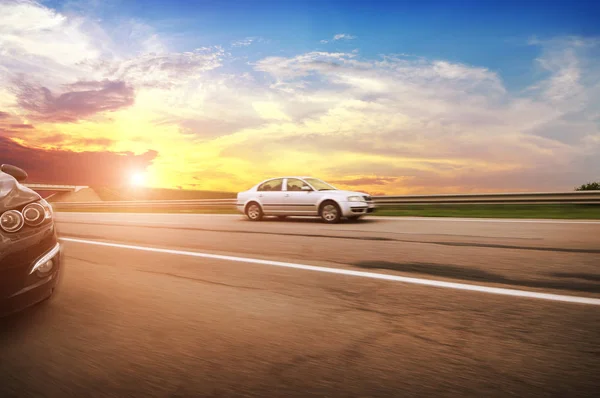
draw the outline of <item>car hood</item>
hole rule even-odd
[[[41,196],[34,191],[18,183],[16,179],[10,175],[0,171],[0,213],[10,209],[24,205],[41,199]]]

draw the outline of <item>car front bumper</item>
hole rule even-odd
[[[19,248],[3,258],[0,264],[0,316],[5,316],[9,314],[23,310],[49,297],[57,286],[62,266],[62,249],[53,230],[51,234],[32,245],[24,245],[19,241]],[[52,268],[44,275],[36,271],[31,272],[36,263],[45,263],[52,260]]]
[[[340,205],[343,217],[361,216],[373,213],[375,210],[375,204],[371,202],[342,202]]]

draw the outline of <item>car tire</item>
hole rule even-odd
[[[321,204],[319,210],[319,214],[322,220],[326,223],[330,224],[334,224],[339,222],[341,218],[341,210],[339,206],[335,201],[328,200]]]
[[[262,220],[263,216],[263,212],[261,206],[256,202],[250,202],[246,207],[246,213],[245,211],[247,218],[251,221],[258,221]]]

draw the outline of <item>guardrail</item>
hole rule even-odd
[[[600,203],[600,191],[574,191],[570,192],[544,192],[522,193],[465,194],[422,195],[388,196],[373,197],[378,206],[390,206],[424,204],[503,204],[507,203],[516,204],[596,204]]]
[[[387,196],[376,196],[372,198],[377,207],[388,207],[410,205],[443,205],[468,204],[600,204],[600,191],[576,191],[555,193],[550,192],[530,193],[467,194],[421,195]],[[186,209],[205,208],[235,208],[236,199],[199,199],[197,200],[170,200],[110,201],[88,202],[53,202],[52,206],[57,210],[107,208],[182,208]]]

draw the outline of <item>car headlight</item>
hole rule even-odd
[[[46,218],[46,210],[41,204],[36,202],[37,203],[32,203],[26,206],[22,210],[22,214],[26,224],[30,226],[37,226],[44,222]]]
[[[5,231],[11,233],[19,231],[23,227],[24,223],[24,218],[20,211],[14,210],[9,210],[5,212],[0,216],[0,227]]]
[[[364,198],[360,196],[351,196],[346,199],[350,202],[360,202],[364,201]]]
[[[29,204],[23,207],[21,211],[15,210],[8,210],[0,215],[0,228],[6,232],[12,233],[17,232],[25,225],[34,227],[40,225],[45,221],[52,218],[52,209],[46,200],[43,199]]]

